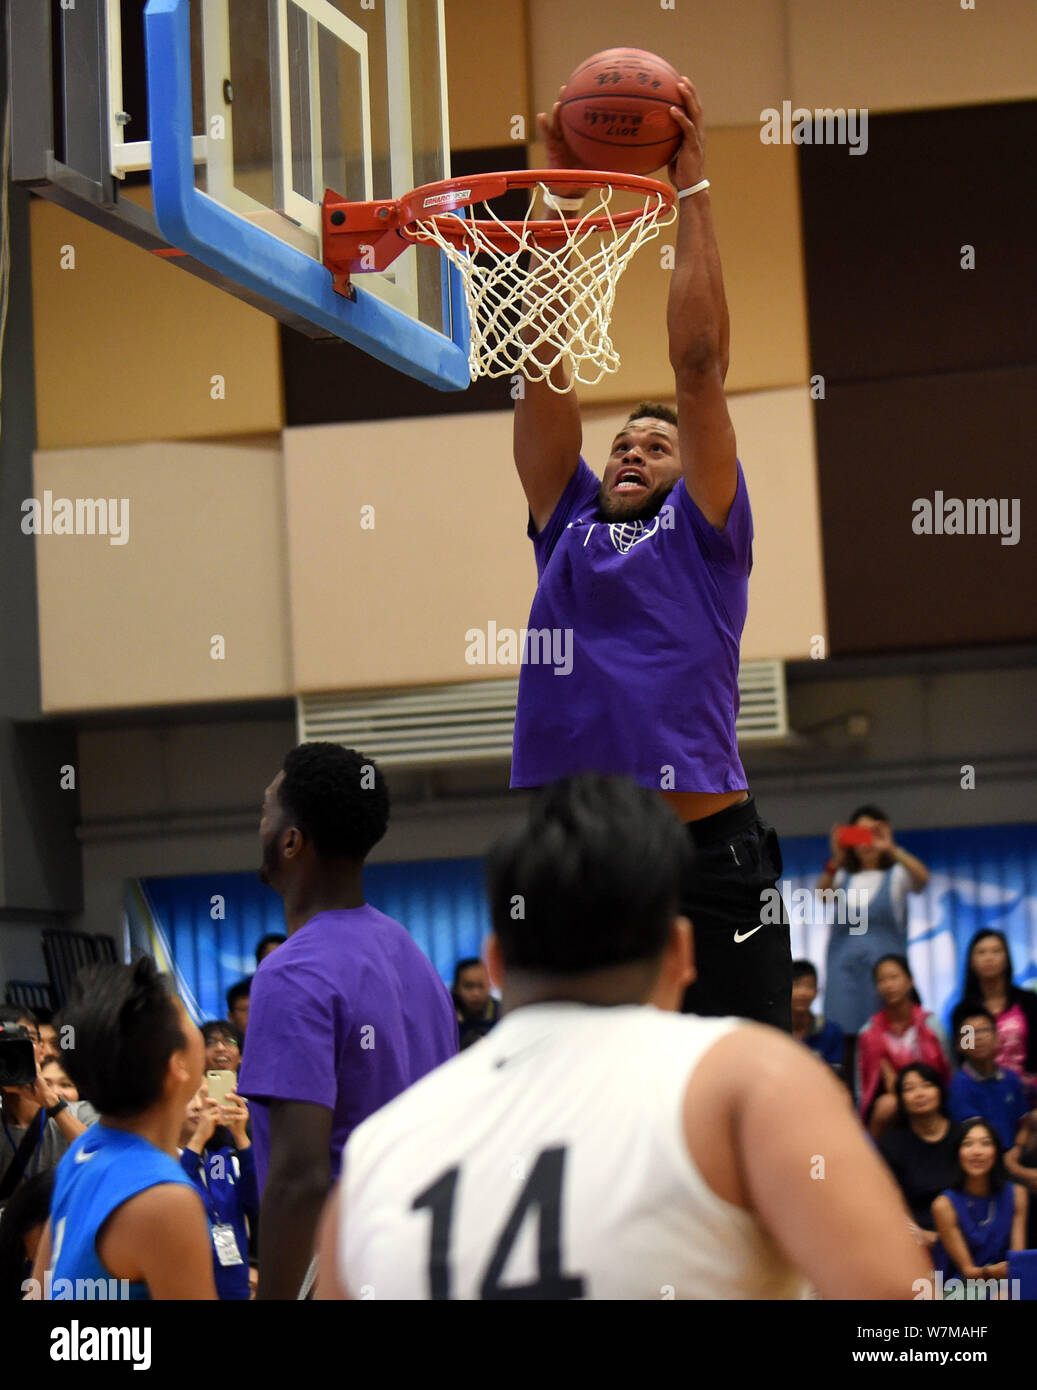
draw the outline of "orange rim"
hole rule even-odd
[[[676,191],[667,184],[642,176],[605,171],[571,170],[517,170],[444,180],[418,187],[398,200],[399,234],[413,242],[429,241],[418,224],[432,223],[440,237],[459,248],[470,247],[480,237],[502,252],[517,250],[530,235],[542,246],[565,244],[571,230],[577,226],[598,231],[622,230],[642,220],[650,209],[634,208],[609,216],[562,215],[561,219],[516,220],[470,219],[460,220],[450,214],[475,203],[489,201],[514,188],[531,187],[541,183],[578,185],[589,189],[605,187],[661,198],[660,207],[671,208],[676,201]]]

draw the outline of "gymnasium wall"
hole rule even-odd
[[[650,3],[603,6],[590,0],[447,0],[454,167],[466,170],[541,162],[531,121],[579,59],[621,41],[659,49],[694,77],[706,108],[712,195],[732,315],[731,403],[757,518],[757,560],[744,656],[803,657],[815,635],[828,635],[831,654],[1020,641],[1033,636],[1033,580],[1025,549],[913,536],[904,510],[916,493],[966,488],[977,474],[1030,509],[1032,322],[1019,312],[1020,177],[1033,146],[1037,10],[1026,0],[964,10],[950,0],[834,5],[818,0],[681,0],[672,10]],[[510,384],[481,383],[462,396],[428,391],[341,344],[313,343],[148,253],[40,200],[32,200],[38,494],[128,496],[141,529],[123,551],[91,536],[38,539],[42,705],[49,712],[260,698],[300,690],[460,679],[480,672],[457,663],[473,590],[498,625],[522,625],[533,578],[509,451]],[[673,397],[663,318],[668,276],[659,259],[666,236],[644,250],[621,285],[614,329],[625,366],[611,382],[584,393],[592,463],[622,409],[642,396]],[[792,104],[870,107],[873,145],[865,159],[838,148],[762,145],[760,110]],[[203,642],[226,629],[237,635],[223,663],[208,659]],[[385,526],[362,533],[355,513],[370,496]],[[398,483],[405,459],[418,506],[406,513]],[[977,243],[979,274],[958,268],[958,247]],[[962,165],[984,170],[987,196],[962,197],[976,180]],[[808,389],[814,375],[825,377],[824,400]],[[454,563],[462,533],[469,564]],[[481,524],[464,523],[475,498]]]

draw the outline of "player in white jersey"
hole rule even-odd
[[[487,864],[494,933],[488,946],[489,970],[502,989],[505,1018],[485,1040],[433,1071],[358,1127],[345,1147],[342,1179],[326,1210],[321,1234],[319,1297],[398,1299],[720,1299],[801,1297],[810,1284],[825,1298],[912,1298],[912,1283],[930,1273],[893,1180],[861,1131],[842,1086],[807,1049],[768,1026],[677,1014],[684,990],[693,978],[691,925],[677,907],[688,841],[680,822],[658,798],[622,778],[581,777],[544,788],[531,799],[526,825],[496,846]]]

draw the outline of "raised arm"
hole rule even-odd
[[[670,361],[675,375],[680,452],[686,487],[695,503],[711,525],[723,529],[737,490],[736,442],[724,391],[729,355],[729,320],[708,188],[681,198],[676,237],[675,266],[671,279],[667,313]],[[704,179],[704,125],[701,105],[692,84],[685,78],[679,84],[685,109],[670,108],[685,135],[669,174],[678,191],[693,188]]]
[[[582,428],[575,389],[564,390],[569,384],[569,373],[564,363],[557,363],[550,373],[555,390],[545,381],[522,381],[523,393],[516,401],[513,442],[515,463],[537,531],[544,528],[578,464],[582,440]],[[550,168],[581,168],[564,140],[559,122],[559,103],[555,104],[550,119],[542,112],[537,118],[548,152]],[[531,261],[526,308],[532,313],[535,332],[537,302],[549,305],[558,298],[554,276],[539,270],[535,255]],[[580,197],[585,190],[561,185],[551,191],[561,197]],[[543,346],[533,353],[546,366],[551,351]],[[548,220],[557,219],[559,214],[548,206],[540,215]]]

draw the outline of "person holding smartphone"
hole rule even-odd
[[[180,1137],[180,1160],[183,1170],[202,1195],[212,1235],[214,1278],[219,1299],[247,1301],[251,1298],[248,1261],[249,1233],[246,1220],[253,1228],[259,1219],[259,1196],[254,1155],[247,1132],[248,1110],[246,1102],[232,1090],[220,1099],[210,1094],[208,1081],[204,1081],[187,1107]]]
[[[907,955],[907,894],[922,891],[929,879],[929,871],[922,862],[895,843],[890,819],[877,806],[868,804],[856,810],[846,825],[833,827],[831,835],[832,854],[817,882],[818,890],[844,889],[852,900],[866,907],[866,931],[850,931],[851,922],[832,925],[827,954],[824,1005],[825,1016],[839,1025],[848,1037],[854,1037],[881,1005],[876,993],[873,971],[883,955]]]
[[[0,1086],[0,1210],[23,1180],[40,1173],[53,1170],[72,1143],[98,1118],[97,1111],[84,1099],[68,1099],[43,1060],[37,1024],[28,1011],[5,1007],[0,1012],[0,1029],[7,1040],[19,1040],[33,1047],[36,1072],[35,1080],[21,1084]]]

